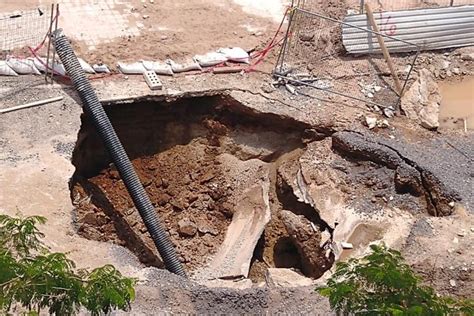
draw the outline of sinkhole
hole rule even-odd
[[[263,279],[266,268],[273,267],[296,268],[309,277],[317,277],[330,267],[326,261],[320,268],[317,262],[305,260],[307,253],[294,240],[282,221],[281,211],[285,210],[304,217],[320,228],[321,224],[316,212],[310,206],[301,204],[279,176],[278,168],[282,164],[292,164],[304,150],[306,142],[312,141],[311,127],[287,117],[253,111],[226,94],[181,98],[170,101],[137,99],[132,102],[119,102],[103,105],[133,165],[172,241],[188,273],[192,274],[216,259],[229,238],[236,245],[242,246],[242,250],[237,249],[235,254],[224,253],[225,259],[218,264],[223,278],[235,263],[249,261],[242,274],[256,281]],[[84,114],[72,160],[76,169],[70,183],[72,200],[75,206],[74,217],[78,233],[87,238],[100,241],[117,243],[128,248],[146,265],[163,267],[161,260],[125,187],[89,117]],[[240,220],[242,224],[229,228],[234,220]],[[267,217],[262,215],[265,210],[269,212]]]

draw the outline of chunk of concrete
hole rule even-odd
[[[401,108],[409,118],[419,123],[424,127],[428,129],[434,129],[438,128],[439,124],[438,118],[439,114],[439,108],[441,100],[441,96],[439,88],[431,73],[426,69],[422,69],[419,74],[418,78],[404,95],[401,101]]]
[[[313,285],[313,280],[300,274],[293,270],[284,268],[269,268],[267,271],[265,276],[268,286],[275,287],[298,287],[309,286]]]
[[[206,268],[197,272],[195,277],[200,279],[227,278],[243,276],[247,277],[249,272],[251,259],[256,245],[266,225],[270,221],[271,215],[269,200],[269,179],[267,179],[247,189],[240,201],[236,206],[232,221],[227,230],[225,238],[220,248]]]

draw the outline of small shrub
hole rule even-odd
[[[115,309],[130,310],[130,305],[135,296],[134,287],[135,279],[125,277],[111,265],[98,268],[90,272],[83,270],[75,272],[75,264],[62,253],[50,253],[41,241],[43,235],[35,225],[47,222],[44,217],[35,216],[23,218],[15,218],[0,214],[0,313],[9,313],[13,307],[20,306],[27,310],[29,314],[39,314],[41,310],[48,309],[49,313],[57,315],[75,315],[81,306],[89,310],[92,315],[106,314]]]
[[[401,253],[395,250],[389,249],[384,246],[371,245],[372,253],[360,259],[351,259],[347,262],[340,262],[336,264],[336,271],[328,281],[327,286],[316,289],[320,294],[329,298],[330,305],[338,314],[345,315],[461,315],[474,315],[474,304],[472,300],[465,300],[457,301],[452,298],[438,296],[432,288],[421,284],[421,279],[415,275],[409,265],[405,263]]]

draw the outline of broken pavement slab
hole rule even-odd
[[[291,269],[283,268],[269,268],[265,274],[265,278],[268,286],[273,287],[297,287],[312,286],[315,282],[310,278],[306,277],[303,275]]]
[[[225,238],[218,251],[213,257],[207,267],[196,272],[195,279],[229,278],[246,277],[248,276],[251,261],[255,247],[266,225],[270,221],[271,215],[269,197],[269,181],[267,178],[266,181],[256,184],[245,191],[240,201],[236,206],[232,221],[227,230]]]

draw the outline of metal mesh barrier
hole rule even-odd
[[[9,13],[0,13],[0,49],[5,52],[11,51],[15,49],[19,49],[28,46],[34,46],[41,42],[48,31],[50,22],[50,10],[45,7],[43,8],[34,8],[36,9],[25,10]]]
[[[342,41],[342,27],[353,27],[335,18],[307,10],[308,3],[301,7],[296,6],[290,11],[287,35],[281,49],[275,71],[276,76],[286,85],[290,85],[290,92],[306,95],[321,100],[343,100],[360,105],[361,103],[380,109],[396,110],[400,94],[397,90],[390,70],[382,54],[374,54],[362,56],[347,56]],[[413,44],[414,52],[392,56],[392,59],[396,73],[402,87],[404,87],[411,73],[411,69],[418,55],[418,47]],[[369,27],[367,28],[358,28],[364,30],[377,42],[374,31]],[[385,38],[398,41],[395,37],[390,36],[381,30],[378,34]],[[356,89],[348,89],[348,87],[359,87]]]

